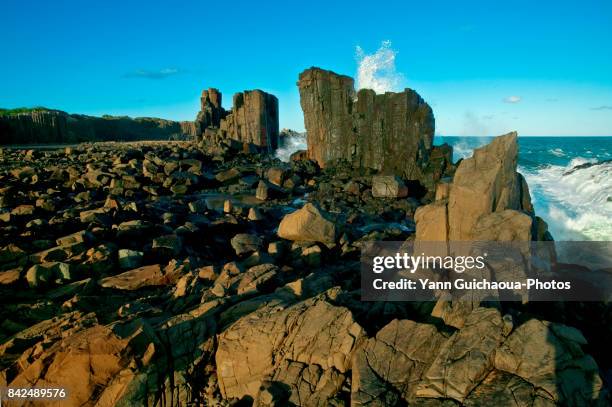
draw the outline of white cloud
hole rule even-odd
[[[507,103],[515,104],[521,102],[522,98],[522,97],[514,95],[512,95],[503,99],[504,102]]]
[[[124,75],[125,78],[134,78],[157,79],[164,79],[182,72],[177,68],[164,68],[157,70],[151,70],[141,69],[133,72],[129,72]]]

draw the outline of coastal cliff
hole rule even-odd
[[[33,110],[28,112],[15,113],[5,112],[0,116],[0,144],[37,144],[60,143],[75,143],[87,141],[123,141],[146,140],[168,140],[173,138],[194,137],[197,132],[194,122],[180,122],[155,118],[132,118],[125,116],[106,116],[98,117],[76,114],[70,114],[57,110]]]

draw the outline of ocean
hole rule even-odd
[[[612,240],[612,137],[519,137],[519,148],[518,171],[524,175],[528,183],[536,214],[546,221],[555,240],[562,241],[608,241]],[[438,145],[446,142],[453,146],[454,161],[471,156],[474,149],[490,142],[492,137],[462,137],[436,136],[434,144]],[[306,148],[305,137],[294,137],[285,148],[279,150],[278,157],[286,161],[292,151]]]

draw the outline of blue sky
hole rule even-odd
[[[232,94],[240,90],[258,88],[274,93],[279,98],[281,127],[304,129],[296,83],[300,71],[313,65],[354,76],[357,70],[356,45],[368,53],[376,52],[383,40],[391,41],[396,54],[396,68],[404,77],[402,85],[416,90],[433,106],[439,135],[494,135],[517,129],[521,135],[612,135],[612,2],[608,0],[558,1],[434,1],[363,2],[187,1],[45,1],[1,0],[0,33],[3,39],[0,67],[0,107],[43,105],[77,113],[152,116],[183,120],[193,119],[198,109],[199,94],[202,88],[217,87],[223,92],[225,107],[230,107]]]

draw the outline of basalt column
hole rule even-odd
[[[432,148],[435,126],[433,112],[427,103],[413,90],[407,89],[399,93],[387,92],[383,94],[377,94],[371,90],[361,89],[355,97],[354,82],[352,78],[317,68],[312,68],[300,73],[298,84],[307,135],[308,155],[322,166],[339,159],[347,160],[357,167],[376,169],[386,174],[398,175],[409,180],[422,180],[429,178],[425,174]]]

